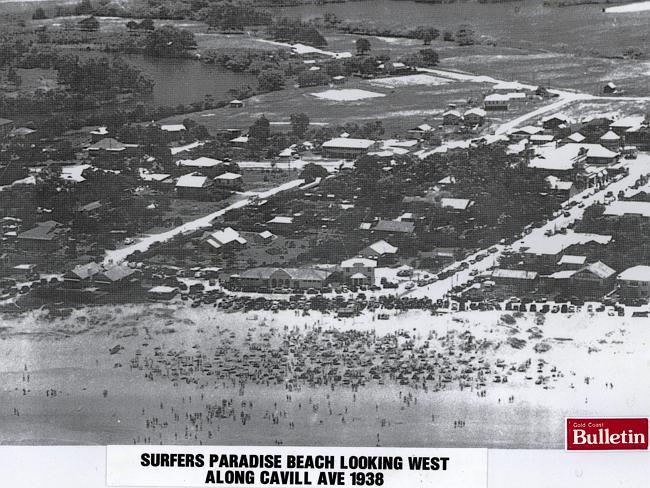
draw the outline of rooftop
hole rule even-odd
[[[222,161],[215,159],[207,157],[200,157],[196,159],[190,159],[180,160],[175,163],[179,166],[193,167],[208,168],[215,167],[223,163]]]
[[[516,279],[533,280],[537,278],[537,272],[534,272],[522,270],[500,269],[496,269],[492,271],[491,277],[495,278],[512,279]]]
[[[632,267],[625,270],[617,276],[620,280],[631,281],[637,281],[650,282],[650,266],[644,265],[639,265]]]
[[[185,188],[201,188],[205,186],[207,182],[208,178],[207,177],[193,174],[187,174],[180,177],[179,178],[176,184],[176,187]]]
[[[337,137],[323,143],[322,148],[331,148],[354,149],[367,149],[371,147],[375,142],[374,140],[364,139],[358,139],[343,137]]]
[[[608,205],[605,210],[604,215],[617,216],[631,215],[636,216],[650,217],[650,202],[621,201],[617,200]]]

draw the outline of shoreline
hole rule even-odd
[[[155,304],[79,309],[69,319],[40,322],[36,311],[12,323],[16,331],[2,334],[0,342],[0,377],[4,380],[0,399],[6,407],[1,413],[0,444],[21,444],[48,439],[67,444],[152,443],[288,445],[391,445],[463,447],[561,448],[565,415],[619,415],[634,405],[639,412],[650,407],[637,393],[645,388],[633,374],[649,356],[643,353],[650,334],[639,321],[607,316],[594,325],[586,312],[569,317],[556,316],[539,326],[545,338],[572,336],[572,341],[553,341],[551,350],[539,355],[533,351],[530,339],[521,350],[507,345],[513,328],[500,326],[502,313],[465,312],[434,318],[418,310],[397,315],[390,321],[373,321],[370,315],[340,321],[315,313],[309,317],[297,317],[290,311],[277,314],[258,312],[258,320],[247,320],[245,313],[225,314],[205,309],[186,309]],[[428,333],[456,344],[469,333],[477,340],[493,344],[473,353],[494,365],[498,359],[516,363],[529,359],[557,367],[563,373],[545,389],[515,372],[507,384],[486,381],[484,397],[473,387],[460,389],[456,383],[435,391],[435,381],[427,381],[427,389],[386,379],[383,385],[372,380],[355,388],[338,384],[315,386],[294,381],[268,385],[249,381],[242,385],[233,377],[216,378],[199,370],[176,382],[162,375],[146,378],[153,368],[155,347],[163,355],[199,352],[209,358],[228,350],[246,352],[244,344],[261,343],[264,336],[273,335],[271,352],[281,345],[284,327],[291,337],[300,338],[316,330],[368,334],[381,338],[399,331],[410,333],[416,345],[425,342]],[[514,324],[520,335],[535,324],[535,314],[527,313]],[[122,352],[112,355],[107,350],[119,343]],[[137,357],[140,365],[130,369],[130,361]],[[448,368],[459,367],[460,363],[452,359]],[[46,390],[56,390],[56,396],[47,395]],[[18,409],[20,416],[12,414],[10,407]],[[588,352],[598,344],[600,352]],[[465,429],[453,423],[463,420]]]

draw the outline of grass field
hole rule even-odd
[[[195,113],[167,119],[163,122],[170,122],[189,117],[211,129],[238,128],[247,128],[263,114],[272,122],[287,122],[290,114],[296,112],[305,112],[312,122],[331,125],[342,125],[348,122],[364,123],[381,119],[387,134],[400,133],[407,129],[426,122],[439,122],[441,114],[449,103],[472,98],[476,100],[481,98],[488,85],[480,83],[467,83],[453,82],[438,86],[411,85],[393,89],[373,84],[371,80],[350,80],[350,81],[340,88],[365,90],[386,95],[380,98],[373,98],[355,101],[340,101],[321,99],[311,95],[331,89],[327,87],[293,88],[257,96],[247,99],[243,108],[239,109],[226,108]]]

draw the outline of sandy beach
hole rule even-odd
[[[648,377],[639,374],[650,362],[647,345],[650,334],[644,319],[614,317],[586,312],[546,315],[472,312],[433,316],[421,311],[405,312],[380,321],[371,314],[341,320],[313,312],[308,316],[299,316],[293,311],[226,314],[210,307],[188,309],[169,305],[147,304],[118,307],[91,307],[75,310],[70,318],[51,320],[37,311],[18,317],[3,317],[0,335],[0,441],[5,444],[92,444],[137,443],[295,445],[498,447],[558,448],[563,446],[563,418],[568,415],[604,416],[642,414],[650,408]]]

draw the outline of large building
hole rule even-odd
[[[366,153],[376,145],[375,140],[350,138],[342,137],[334,138],[323,143],[322,148],[325,154],[330,157],[337,157],[341,158],[352,159]]]
[[[640,299],[646,301],[650,298],[650,266],[644,265],[638,265],[627,269],[618,275],[617,280],[619,287],[619,292],[622,299]]]
[[[572,292],[577,295],[590,298],[599,298],[605,294],[612,290],[616,276],[616,271],[602,262],[598,261],[582,268],[570,276],[569,282]]]
[[[286,288],[303,290],[312,288],[315,289],[322,289],[326,285],[328,278],[332,275],[333,271],[308,267],[300,268],[289,268],[260,267],[247,270],[238,275],[231,275],[231,281],[241,286],[243,290],[257,291],[263,289]]]
[[[340,267],[344,278],[347,282],[354,286],[370,285],[374,284],[375,278],[375,269],[377,266],[377,261],[373,259],[363,258],[352,258],[342,262]]]
[[[66,230],[61,224],[55,221],[38,222],[36,226],[18,235],[17,240],[18,245],[22,250],[45,252],[51,252],[60,248],[63,244],[63,240]]]

